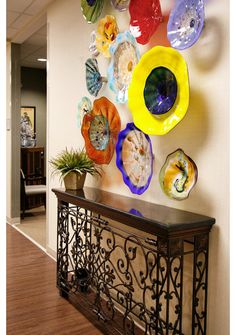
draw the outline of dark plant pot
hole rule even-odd
[[[90,276],[88,270],[84,268],[78,268],[75,273],[77,281],[78,281],[78,285],[81,292],[87,292],[89,284],[88,286],[88,284]]]

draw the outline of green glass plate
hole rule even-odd
[[[98,19],[101,14],[104,4],[104,0],[97,0],[93,1],[85,0],[81,0],[81,9],[84,17],[88,23],[95,23]]]

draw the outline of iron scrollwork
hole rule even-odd
[[[193,335],[197,334],[202,335],[206,334],[206,317],[207,295],[207,281],[208,259],[208,246],[209,234],[208,233],[204,234],[198,235],[194,237],[194,254],[193,277],[193,295],[192,318],[192,333]]]
[[[182,330],[183,298],[183,274],[184,240],[178,238],[174,239],[160,238],[156,236],[152,238],[140,236],[110,224],[107,220],[99,215],[85,209],[65,203],[59,201],[58,212],[58,226],[57,283],[59,288],[64,292],[75,295],[84,293],[90,302],[90,308],[101,321],[113,323],[121,334],[132,335],[139,333],[141,328],[143,335],[184,335]],[[206,334],[202,325],[202,321],[205,317],[205,310],[199,312],[199,291],[204,290],[206,286],[207,252],[208,238],[203,244],[203,239],[195,238],[194,265],[194,291],[193,312],[194,328],[192,335],[197,328],[196,334]],[[204,253],[203,261],[198,258]]]

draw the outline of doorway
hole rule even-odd
[[[47,70],[46,66],[47,50],[47,26],[46,24],[21,44],[21,111],[20,140],[21,146],[20,150],[21,162],[21,168],[24,177],[23,186],[21,180],[21,186],[29,189],[28,185],[34,190],[41,185],[46,185],[47,180],[46,175],[46,144],[46,138],[47,88]],[[45,195],[34,193],[26,197],[21,188],[21,219],[16,228],[40,247],[46,251],[46,206]],[[26,208],[22,216],[22,205],[24,199],[24,204]]]

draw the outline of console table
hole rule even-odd
[[[82,190],[72,191],[61,189],[52,189],[58,200],[57,246],[57,286],[61,295],[68,300],[75,306],[105,334],[130,334],[171,335],[177,334],[184,335],[206,335],[207,307],[207,282],[209,233],[216,219],[115,194],[92,188],[86,187]]]

